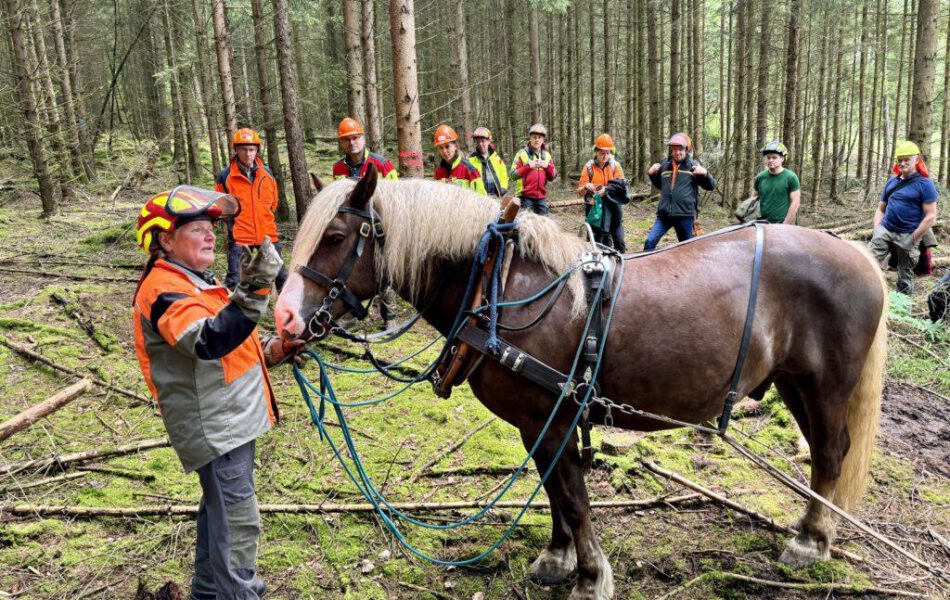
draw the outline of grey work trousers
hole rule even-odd
[[[869,249],[878,261],[883,263],[889,252],[894,252],[897,258],[898,277],[897,282],[897,291],[910,296],[913,292],[914,278],[914,268],[919,258],[920,253],[918,243],[914,241],[912,233],[897,233],[888,230],[879,224],[873,231],[872,238],[868,244]]]
[[[197,469],[203,493],[200,504],[197,522],[197,538],[195,558],[195,573],[192,581],[191,600],[257,600],[263,596],[265,589],[263,581],[256,576],[256,562],[258,539],[261,529],[260,518],[253,480],[255,441],[251,440]]]

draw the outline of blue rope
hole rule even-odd
[[[398,510],[390,504],[376,487],[367,473],[354,443],[342,408],[377,403],[384,400],[344,403],[337,400],[327,373],[326,365],[315,352],[310,351],[320,369],[320,384],[318,389],[309,382],[298,367],[294,366],[294,375],[322,440],[326,439],[352,482],[373,506],[387,527],[405,548],[418,557],[437,564],[463,566],[478,562],[496,549],[509,537],[543,486],[563,452],[581,416],[588,406],[594,386],[586,386],[584,397],[578,401],[578,409],[552,461],[524,506],[500,538],[485,551],[471,558],[459,561],[446,561],[427,555],[409,544],[396,524],[386,511],[391,512],[395,517],[425,528],[441,530],[455,529],[481,518],[504,496],[521,476],[552,424],[567,393],[567,385],[562,391],[538,437],[525,459],[494,498],[479,511],[454,523],[437,525],[422,521]],[[571,275],[579,265],[558,277],[544,289],[525,299],[503,303],[497,303],[497,292],[500,276],[500,265],[504,259],[504,241],[501,233],[509,224],[499,227],[494,223],[482,238],[477,253],[479,257],[473,266],[462,307],[470,305],[478,275],[484,270],[488,242],[493,239],[500,243],[498,260],[489,282],[489,303],[490,325],[497,325],[497,307],[527,304],[549,292],[563,279]],[[331,403],[338,418],[344,440],[356,471],[356,476],[324,427],[325,402]],[[598,374],[624,272],[624,265],[621,260],[618,282],[612,300],[593,373],[594,381]],[[600,306],[605,273],[593,300],[581,339],[586,339],[595,310]],[[452,343],[465,321],[467,311],[460,311],[446,344],[446,348]],[[573,382],[582,352],[582,344],[576,351],[569,377]],[[309,390],[316,392],[321,399],[319,409],[314,406]],[[421,380],[417,380],[385,398],[390,399]],[[475,312],[481,313],[486,307],[478,307]],[[427,378],[431,367],[424,374]]]

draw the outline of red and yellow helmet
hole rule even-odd
[[[440,147],[452,142],[458,141],[458,136],[455,130],[451,127],[445,124],[440,124],[437,128],[434,137],[434,144],[436,147]]]
[[[236,130],[232,138],[232,149],[239,145],[257,145],[259,149],[262,143],[259,134],[254,130],[250,128],[242,128],[237,130]]]
[[[136,235],[137,244],[146,252],[150,254],[157,241],[157,233],[161,231],[172,232],[179,226],[191,221],[200,220],[208,220],[215,221],[222,218],[234,218],[240,211],[240,205],[233,196],[209,190],[187,186],[179,186],[173,189],[159,193],[149,199],[139,213]]]

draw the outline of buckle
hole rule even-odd
[[[337,287],[333,287],[328,294],[328,297],[333,300],[335,300],[339,297],[340,293],[340,288]]]
[[[359,233],[361,237],[369,237],[369,233],[373,230],[368,222],[362,222]]]

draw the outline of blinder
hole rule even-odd
[[[329,290],[319,307],[307,323],[307,330],[312,339],[322,339],[336,326],[330,310],[337,299],[342,300],[357,319],[362,320],[368,315],[368,302],[365,306],[356,295],[346,287],[346,283],[356,264],[362,257],[368,240],[373,236],[381,246],[384,242],[384,231],[378,215],[374,210],[362,210],[342,205],[337,212],[355,215],[365,220],[360,226],[356,241],[336,276],[332,278],[305,265],[296,266],[296,271],[303,277],[318,285],[324,286]]]

